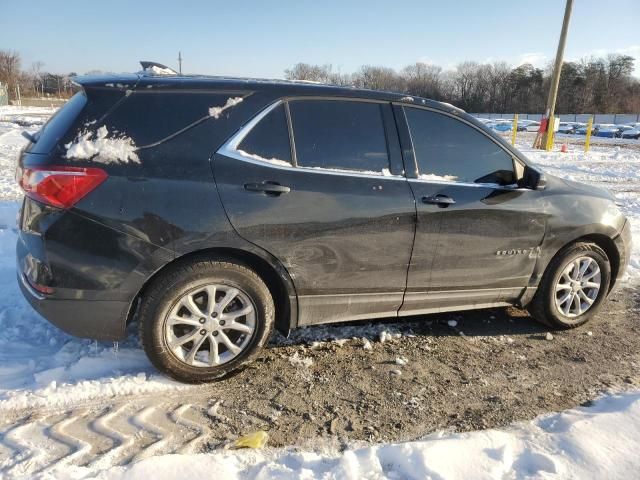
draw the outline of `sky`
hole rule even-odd
[[[36,60],[45,63],[42,70],[57,73],[85,73],[92,70],[119,72],[139,70],[138,60],[153,60],[177,69],[178,50],[182,52],[184,73],[283,78],[284,70],[299,62],[333,65],[334,70],[346,73],[354,71],[362,65],[381,65],[398,69],[418,61],[436,64],[449,70],[462,61],[505,61],[513,65],[529,62],[542,68],[554,59],[564,10],[564,0],[466,0],[322,1],[290,0],[252,1],[246,0],[224,1],[110,0],[106,2],[67,0],[56,2],[40,0],[0,0],[0,49],[17,51],[22,56],[22,68],[28,70]],[[564,60],[576,60],[585,56],[624,52],[637,58],[635,75],[640,77],[640,0],[617,0],[611,3],[601,0],[575,0]]]

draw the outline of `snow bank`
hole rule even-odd
[[[131,138],[124,135],[110,135],[106,126],[102,126],[95,132],[90,131],[78,134],[76,140],[65,145],[67,158],[74,159],[90,159],[97,162],[108,163],[141,163],[136,153],[137,148],[134,142]]]
[[[199,455],[168,455],[152,458],[124,467],[115,467],[100,472],[80,467],[54,471],[51,478],[145,479],[208,478],[216,471],[216,478],[235,479],[354,479],[427,479],[576,478],[636,478],[640,467],[640,456],[636,453],[640,441],[640,392],[604,396],[592,406],[540,417],[533,421],[516,425],[504,430],[490,430],[456,434],[435,433],[420,441],[391,444],[380,444],[362,448],[348,448],[341,452],[320,449],[314,452],[278,449],[236,451],[221,450]]]
[[[209,108],[209,114],[212,118],[218,119],[222,113],[224,111],[237,105],[243,101],[243,97],[229,97],[224,106],[215,106]]]

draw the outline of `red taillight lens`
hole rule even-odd
[[[58,208],[70,208],[104,181],[108,176],[106,172],[99,168],[89,168],[62,166],[49,166],[45,167],[24,167],[19,178],[19,183],[26,195],[36,200]]]

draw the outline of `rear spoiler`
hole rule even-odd
[[[126,73],[122,74],[87,75],[74,77],[71,79],[73,83],[86,89],[89,88],[112,88],[128,90],[133,90],[137,85],[141,77],[139,74],[131,74]]]

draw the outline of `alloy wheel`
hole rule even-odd
[[[214,367],[227,363],[235,358],[245,350],[254,334],[256,327],[256,309],[254,303],[246,293],[236,287],[220,284],[207,284],[191,290],[177,299],[165,319],[164,328],[165,342],[174,356],[183,363],[193,367],[207,368]]]
[[[555,285],[555,304],[558,310],[565,316],[571,318],[575,318],[582,315],[590,309],[597,299],[601,288],[601,273],[600,268],[596,260],[588,256],[584,256],[570,261],[563,269]]]

